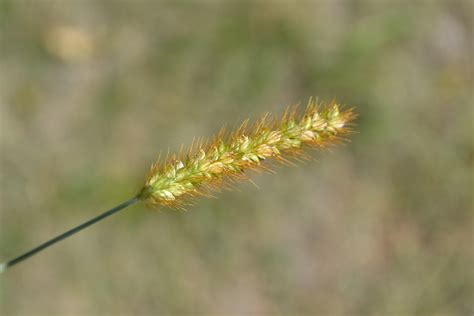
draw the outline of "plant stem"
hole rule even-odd
[[[21,255],[11,260],[4,263],[0,264],[0,273],[2,273],[11,267],[29,258],[39,252],[47,248],[60,241],[65,239],[86,228],[127,207],[136,203],[140,201],[140,197],[136,196],[105,212],[97,216],[82,224],[67,231],[62,234],[55,237],[28,251]]]

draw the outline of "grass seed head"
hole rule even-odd
[[[209,196],[211,192],[222,188],[229,187],[229,183],[238,180],[247,179],[246,172],[250,170],[269,171],[263,162],[270,159],[284,163],[291,163],[291,158],[306,158],[305,149],[311,147],[323,147],[336,143],[351,131],[350,126],[356,116],[352,109],[341,110],[339,105],[335,102],[326,105],[318,104],[311,98],[305,110],[300,113],[297,108],[288,109],[281,119],[271,119],[268,114],[264,116],[252,126],[248,128],[248,121],[243,122],[238,128],[227,136],[223,130],[209,143],[205,143],[201,140],[193,143],[188,151],[183,154],[170,156],[163,162],[158,161],[153,164],[142,189],[138,197],[152,207],[167,206],[178,208],[182,208],[189,203],[190,198],[201,195]]]

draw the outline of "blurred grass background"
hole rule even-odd
[[[36,256],[0,277],[0,314],[5,315],[442,315],[469,315],[473,313],[473,120],[473,1],[322,1],[48,1],[1,0],[0,5],[1,48],[0,52],[1,220],[0,257],[4,261],[136,194],[150,165],[160,151],[177,150],[181,144],[189,144],[194,136],[211,136],[224,124],[257,117],[263,112],[281,113],[287,105],[305,101],[312,95],[357,107],[360,117],[351,144],[314,155],[318,160],[296,168],[278,167],[276,175],[254,175],[259,191],[249,184],[240,185],[241,192],[223,192],[218,199],[202,199],[187,212],[151,211],[139,204]]]

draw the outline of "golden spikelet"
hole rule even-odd
[[[227,136],[223,128],[211,142],[198,141],[193,143],[187,152],[167,157],[163,163],[159,160],[153,164],[138,197],[152,207],[165,206],[182,208],[189,203],[189,198],[200,195],[210,195],[211,192],[226,187],[235,180],[247,179],[246,172],[250,170],[265,171],[270,171],[264,161],[269,159],[285,163],[291,163],[291,158],[307,157],[304,150],[309,147],[323,147],[337,142],[344,135],[351,131],[350,125],[355,117],[354,112],[350,109],[342,111],[337,103],[333,102],[327,105],[318,104],[310,99],[304,112],[299,113],[296,107],[287,110],[281,119],[271,119],[268,114],[264,116],[252,126],[248,128],[248,121],[243,122],[238,128]]]

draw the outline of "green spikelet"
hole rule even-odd
[[[263,162],[268,159],[287,163],[291,157],[305,157],[305,148],[314,147],[323,147],[337,142],[344,135],[351,131],[349,126],[355,116],[351,108],[342,112],[339,105],[334,102],[327,105],[316,104],[311,98],[304,112],[299,114],[297,109],[287,110],[281,119],[270,119],[267,114],[249,129],[246,121],[238,129],[226,136],[223,130],[209,143],[199,142],[192,145],[187,153],[168,157],[163,163],[158,160],[151,168],[144,185],[138,196],[149,205],[154,207],[165,206],[181,208],[188,203],[190,197],[201,195],[208,195],[212,191],[220,189],[230,182],[241,179],[247,179],[245,172],[249,170],[270,170]]]

